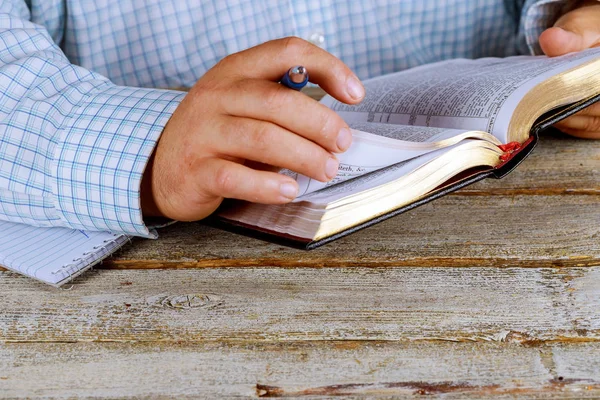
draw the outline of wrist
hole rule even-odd
[[[154,151],[149,159],[142,177],[140,188],[140,200],[143,218],[152,217],[163,217],[155,201],[153,189],[153,170],[155,154]]]

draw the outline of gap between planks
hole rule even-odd
[[[277,245],[212,228],[199,223],[176,224],[161,230],[158,241],[137,240],[111,262],[114,267],[140,266],[145,262],[156,267],[165,267],[178,263],[187,266],[279,266],[283,267],[363,266],[383,265],[388,266],[523,266],[538,267],[559,266],[570,267],[600,265],[600,251],[598,247],[600,210],[595,196],[519,196],[513,197],[448,196],[308,252]]]
[[[408,259],[395,259],[387,260],[379,258],[342,259],[328,258],[326,260],[273,258],[238,258],[232,259],[224,258],[206,259],[190,261],[139,259],[119,259],[119,251],[110,258],[106,259],[100,264],[95,266],[94,269],[107,270],[156,270],[189,269],[252,268],[258,267],[265,268],[282,268],[286,269],[303,268],[321,269],[326,268],[376,268],[380,267],[393,268],[481,268],[522,268],[526,269],[549,268],[564,268],[595,267],[600,266],[600,257],[584,256],[577,256],[567,259],[552,259],[542,260],[538,259],[494,258],[455,258],[427,257]],[[0,271],[10,271],[5,268],[0,265]],[[121,252],[128,250],[126,246]]]
[[[551,259],[543,260],[535,259],[463,258],[454,258],[426,257],[415,259],[398,259],[388,260],[377,258],[370,259],[366,257],[358,259],[339,259],[331,258],[314,260],[308,259],[288,259],[266,258],[206,259],[195,261],[178,261],[136,260],[130,259],[122,260],[117,257],[116,259],[108,259],[95,269],[176,269],[199,268],[251,268],[255,267],[272,268],[284,268],[288,269],[299,268],[376,268],[380,267],[395,268],[437,268],[441,267],[454,268],[478,268],[482,267],[491,268],[558,268],[591,267],[600,266],[600,257],[582,256],[569,259]]]
[[[582,188],[492,188],[487,190],[483,189],[477,189],[465,188],[460,191],[447,194],[451,196],[562,196],[566,195],[581,196],[600,196],[600,188],[590,188],[586,189]]]

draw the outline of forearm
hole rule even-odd
[[[145,165],[166,123],[183,96],[180,92],[114,86],[107,78],[71,64],[44,28],[29,21],[26,7],[21,0],[0,2],[0,219],[42,226],[64,226],[77,229],[106,230],[144,236],[150,235],[143,222],[140,203],[140,186]]]

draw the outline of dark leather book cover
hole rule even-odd
[[[425,196],[411,203],[335,234],[316,241],[311,241],[277,232],[260,229],[252,226],[221,218],[216,215],[206,221],[207,224],[226,230],[285,245],[310,250],[333,241],[408,211],[486,178],[494,178],[499,179],[507,175],[519,165],[534,149],[539,139],[539,133],[565,118],[600,100],[600,94],[581,101],[552,111],[539,118],[532,128],[530,138],[503,163],[494,168],[475,168],[464,172],[456,176]]]

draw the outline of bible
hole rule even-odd
[[[228,200],[218,211],[215,223],[220,226],[310,249],[408,210],[482,179],[490,177],[501,178],[517,166],[535,146],[540,131],[593,103],[600,98],[600,49],[589,50],[553,58],[542,56],[518,56],[505,58],[457,59],[422,66],[365,81],[366,97],[358,106],[345,105],[328,96],[320,100],[342,116],[352,129],[354,142],[348,151],[337,156],[340,162],[338,176],[326,184],[284,169],[280,172],[295,177],[300,187],[299,196],[291,203],[283,205],[267,205]]]

